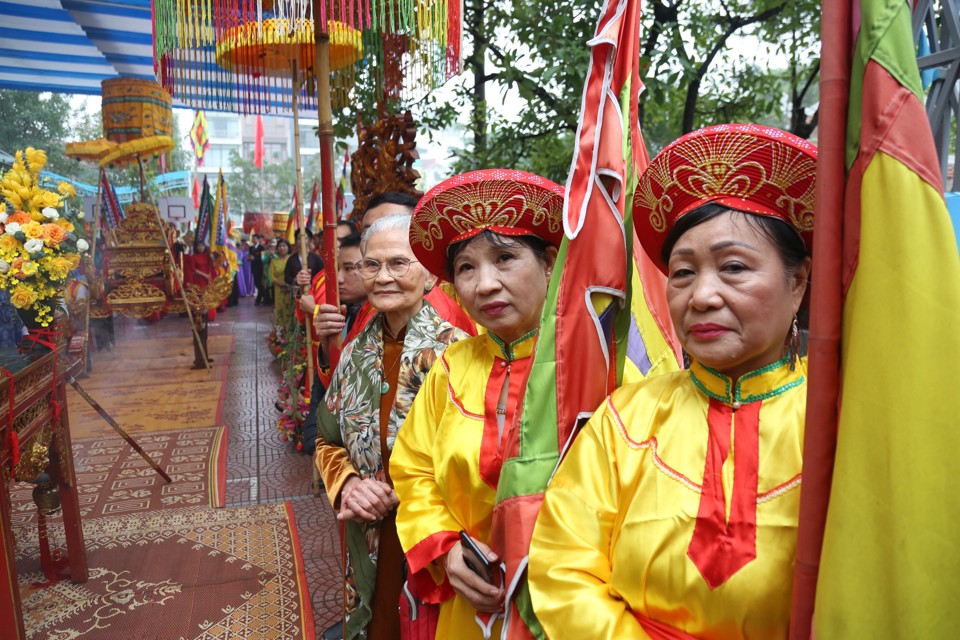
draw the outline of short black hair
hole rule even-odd
[[[354,230],[352,233],[346,236],[340,241],[339,245],[339,249],[355,247],[359,248],[361,244],[362,237],[360,233]]]
[[[295,240],[295,241],[299,240],[300,234],[301,229],[296,229],[294,236]],[[313,239],[313,234],[311,230],[307,228],[306,232],[309,239]]]
[[[346,226],[350,229],[350,233],[358,233],[358,228],[355,222],[351,220],[337,220],[337,226]]]
[[[412,194],[400,192],[385,192],[374,196],[369,200],[364,211],[364,215],[371,209],[385,203],[394,204],[409,207],[411,211],[415,208],[421,197]]]
[[[290,243],[284,238],[277,238],[276,243],[277,247],[279,247],[281,243],[282,244],[286,245],[290,250]]]
[[[454,282],[454,264],[457,257],[466,247],[481,238],[485,239],[493,246],[500,249],[508,249],[515,248],[518,243],[531,249],[537,258],[546,264],[547,258],[547,249],[552,245],[540,237],[532,235],[508,236],[499,234],[486,228],[476,236],[453,244],[448,247],[446,265],[447,277],[450,282]]]

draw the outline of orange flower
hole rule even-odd
[[[48,246],[57,246],[66,238],[66,232],[63,227],[55,223],[42,224],[42,235]]]
[[[31,216],[25,212],[21,211],[18,211],[8,217],[7,223],[15,222],[23,225],[32,221]]]

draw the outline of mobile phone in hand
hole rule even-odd
[[[462,544],[462,553],[465,564],[486,582],[490,584],[494,584],[494,577],[497,569],[491,561],[487,559],[485,555],[480,549],[474,539],[462,530],[458,533]]]

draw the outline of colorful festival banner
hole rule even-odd
[[[202,241],[207,243],[210,236],[210,224],[214,209],[214,205],[210,190],[207,176],[204,177],[200,198],[200,205],[198,210],[197,223],[194,236],[195,241]]]
[[[525,577],[527,555],[533,527],[545,487],[582,419],[589,416],[622,380],[628,357],[633,361],[628,379],[677,370],[679,352],[666,309],[663,277],[635,244],[632,220],[632,201],[638,174],[649,162],[638,125],[640,0],[606,0],[593,39],[588,43],[592,50],[583,97],[577,142],[568,182],[564,216],[565,234],[548,292],[517,439],[507,442],[493,517],[492,548],[505,560],[508,591],[507,638],[543,638],[543,632],[533,613]]]
[[[342,219],[343,213],[346,206],[346,186],[347,168],[350,157],[348,147],[345,152],[343,167],[337,188],[335,199],[335,206],[336,216],[338,220]]]
[[[118,195],[110,182],[106,171],[100,171],[101,201],[101,205],[103,218],[106,224],[109,229],[116,229],[125,215],[119,201]]]
[[[809,379],[801,509],[791,638],[807,640],[813,631],[818,640],[857,638],[952,638],[960,627],[957,527],[960,516],[960,497],[953,472],[960,445],[960,402],[953,370],[960,358],[960,259],[943,197],[939,164],[923,102],[912,31],[910,3],[899,0],[824,0],[818,176],[811,311]]]
[[[194,123],[190,131],[190,139],[196,161],[197,167],[202,166],[204,156],[210,145],[207,120],[202,110],[197,110]]]

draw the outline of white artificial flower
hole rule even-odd
[[[21,224],[14,222],[12,222],[5,225],[5,232],[10,235],[14,235],[21,230]]]
[[[4,260],[0,259],[0,273],[5,273],[9,270],[10,266],[10,264]]]
[[[6,222],[8,218],[8,214],[4,211],[0,213],[0,223],[6,223]]]
[[[51,207],[47,207],[42,209],[41,213],[48,219],[55,220],[59,218],[59,214],[56,209]]]
[[[82,252],[86,251],[89,247],[89,244],[83,239],[78,239],[76,244],[78,251]]]
[[[24,248],[30,253],[41,251],[43,248],[43,240],[38,238],[27,240],[24,244]]]
[[[81,210],[77,212],[76,217],[79,219],[83,219],[85,218],[85,214],[83,210]]]

